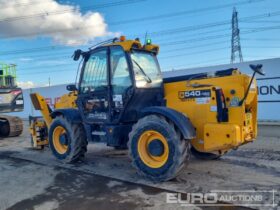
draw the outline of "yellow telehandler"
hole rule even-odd
[[[54,111],[49,108],[44,98],[37,93],[31,94],[31,98],[35,109],[40,110],[43,116],[43,120],[31,120],[30,128],[34,147],[40,148],[48,144],[54,156],[64,162],[74,162],[85,156],[88,142],[95,141],[104,142],[109,146],[117,148],[128,148],[130,157],[133,165],[140,174],[153,181],[165,181],[174,178],[188,161],[191,153],[198,158],[207,159],[217,159],[228,151],[255,140],[257,135],[257,89],[254,77],[256,73],[264,75],[260,65],[250,65],[254,72],[252,77],[243,74],[237,69],[230,69],[207,73],[195,74],[163,79],[157,59],[159,46],[153,44],[148,39],[143,46],[138,39],[128,40],[123,36],[95,46],[86,51],[76,50],[73,56],[74,60],[83,59],[78,85],[68,85],[69,94],[64,95],[56,105]]]

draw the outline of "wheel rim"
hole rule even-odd
[[[148,130],[143,133],[140,137],[138,141],[138,152],[141,159],[146,165],[152,168],[159,168],[161,167],[167,162],[169,153],[169,149],[168,144],[166,139],[163,135],[156,131],[152,130]]]
[[[64,154],[66,153],[68,149],[67,134],[66,130],[61,126],[58,126],[54,129],[53,134],[53,144],[56,151],[60,154]]]

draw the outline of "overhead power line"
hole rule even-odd
[[[38,4],[43,4],[47,2],[40,0],[36,1],[32,1],[29,3],[20,3],[20,1],[17,3],[13,3],[12,1],[12,4],[10,4],[4,7],[1,3],[0,6],[0,8],[3,9],[14,7],[22,7]],[[67,6],[76,6],[72,4],[68,4],[70,3],[66,1],[64,2],[59,0],[55,0],[55,2],[59,4],[63,4]],[[103,4],[98,4],[95,6],[100,6]],[[11,3],[10,1],[9,3]]]
[[[174,34],[183,32],[187,31],[191,31],[202,30],[208,28],[216,27],[226,25],[231,23],[230,19],[225,21],[222,21],[204,24],[199,25],[195,25],[177,28],[174,28],[160,31],[152,32],[149,33],[150,36],[162,36],[162,34]],[[239,19],[239,22],[247,21],[247,20],[264,18],[278,16],[280,15],[280,11],[274,11],[276,12],[267,13],[263,13],[263,14],[245,17]],[[135,37],[139,36],[143,36],[143,34],[136,34]]]
[[[183,67],[184,65],[184,67],[188,66],[186,67],[191,68],[192,65],[200,65],[212,62],[219,61],[224,61],[228,60],[228,57],[224,57],[222,58],[212,59],[210,60],[197,62],[191,63],[189,62],[185,64],[175,65],[170,65],[163,68],[163,71],[169,70],[173,69],[174,71],[174,68]],[[179,70],[181,69],[177,69],[175,70]],[[226,61],[225,64],[227,63]],[[200,67],[202,67],[201,65]]]
[[[218,51],[225,49],[229,49],[231,47],[223,47],[198,51],[191,52],[190,50],[191,50],[204,47],[215,46],[220,45],[226,43],[221,42],[217,42],[215,43],[206,45],[194,46],[189,46],[182,48],[178,48],[170,50],[167,50],[159,55],[159,59],[167,59],[180,57],[188,55],[205,54],[203,53]],[[55,59],[56,61],[63,60],[63,61],[68,60],[71,62],[71,53],[67,53],[69,54],[59,54],[55,55],[43,56],[43,59],[39,59],[35,58],[32,62],[39,61],[39,62],[52,60]],[[246,45],[242,47],[245,49],[280,49],[280,46],[248,46]],[[31,67],[25,70],[29,70],[41,68],[41,66],[34,66],[36,67]],[[174,52],[180,52],[180,54],[174,55]],[[186,52],[187,50],[187,53],[183,53]]]
[[[59,45],[49,45],[51,46],[47,46],[32,48],[28,48],[15,50],[11,50],[2,52],[0,52],[0,55],[9,55],[24,54],[22,53],[27,54],[39,52],[42,53],[40,52],[53,51],[68,50],[74,50],[78,47],[63,46]],[[195,33],[194,36],[198,38],[197,36],[201,35],[210,34],[214,32],[220,32],[221,30],[220,28],[219,30],[202,32],[203,33]],[[157,44],[159,44],[163,46],[168,45],[173,45],[166,42],[157,42]],[[162,34],[162,36],[165,36],[165,34]],[[170,39],[169,37],[169,40],[173,40],[175,39]],[[223,31],[225,31],[224,28]],[[188,31],[191,32],[193,31]],[[168,33],[167,35],[169,35]],[[48,55],[47,53],[46,55]]]
[[[43,67],[41,66],[36,66],[24,69],[20,69],[19,72],[26,71],[24,72],[31,70],[40,68],[41,69],[46,68],[50,69],[48,68],[53,68],[62,67],[73,66],[73,63],[69,64],[58,64],[44,65]],[[193,55],[197,54],[201,54],[205,53],[212,52],[223,49],[227,49],[229,48],[224,48],[224,47],[222,48],[218,48],[207,50],[202,51],[198,51],[182,54],[179,55],[180,56]],[[173,56],[159,57],[159,59],[164,60],[164,59],[168,59],[174,57],[178,57],[178,55],[174,55]]]
[[[248,0],[240,2],[228,4],[220,5],[219,6],[203,8],[195,10],[190,10],[179,12],[172,14],[169,15],[174,16],[179,16],[188,13],[188,14],[192,14],[200,12],[212,11],[213,10],[222,9],[227,7],[231,7],[239,5],[239,6],[247,4],[249,4],[261,2],[266,0]],[[42,17],[50,15],[54,15],[66,13],[71,12],[76,10],[76,8],[71,8],[73,9],[67,9],[58,11],[38,13],[30,15],[20,16],[13,17],[0,19],[0,22],[5,21],[14,21],[19,20],[36,17]],[[119,6],[119,5],[136,3],[141,2],[147,0],[122,0],[124,1],[105,3],[107,4],[91,5],[90,5],[82,7],[84,9],[98,9],[106,7]],[[166,15],[165,14],[161,15],[154,16],[151,18],[156,18],[156,19],[160,18],[164,18]],[[133,22],[138,19],[132,19],[131,22]],[[68,6],[72,6],[74,5],[70,5]]]
[[[182,53],[173,55],[165,56],[163,57],[159,56],[159,60],[163,60],[168,59],[180,57],[190,55],[195,55],[200,54],[202,55],[206,53],[212,52],[219,51],[231,48],[229,47],[222,47],[218,48],[215,48],[207,50],[195,51],[194,52]],[[25,72],[30,70],[37,69],[42,69],[46,68],[50,69],[51,68],[65,67],[72,66],[73,68],[73,63],[69,64],[55,64],[40,66],[36,66],[25,69],[20,69],[20,72],[25,71]],[[255,46],[248,46],[245,48],[255,48]],[[36,74],[37,72],[37,71],[35,72],[33,71],[29,73]],[[59,59],[59,57],[52,57],[54,58]],[[275,47],[271,46],[273,47],[271,48],[277,48]],[[262,46],[258,47],[261,48],[262,48]],[[280,45],[278,48],[280,49]]]
[[[149,20],[147,21],[153,20],[167,18],[175,17],[185,15],[190,15],[198,13],[205,12],[213,11],[226,8],[230,8],[234,6],[239,6],[248,4],[257,3],[265,1],[266,0],[253,0],[255,1],[250,0],[247,0],[236,3],[227,4],[216,6],[208,7],[199,9],[191,10],[187,10],[173,13],[169,13],[158,15],[151,16],[139,18],[136,18],[128,20],[118,21],[114,22],[114,24],[122,24],[133,23],[141,21],[144,21]]]
[[[215,27],[226,25],[230,23],[230,20],[227,21],[217,22],[199,25],[194,25],[185,27],[175,28],[159,31],[149,33],[150,36],[160,36],[163,34],[169,34],[180,33],[188,31],[204,30],[205,29]],[[65,32],[77,31],[93,26],[99,26],[97,25],[86,25],[88,26],[83,26],[75,28],[68,29],[52,30],[44,31],[37,33],[39,32],[34,32],[30,33],[30,32],[24,34],[20,34],[10,35],[7,37],[3,37],[0,33],[0,38],[8,39],[20,37],[26,37],[40,35],[56,34],[56,33]],[[142,34],[138,34],[130,35],[133,37],[140,37],[145,35],[144,33]],[[114,22],[109,25],[115,25],[115,23]],[[116,23],[119,24],[125,24],[123,23]]]
[[[17,3],[13,3],[5,6],[5,7],[1,4],[0,3],[0,8],[3,9],[15,7],[28,6],[38,4],[42,4],[42,1],[38,0],[39,1],[33,1],[30,3],[19,3],[21,2]]]
[[[63,53],[56,53],[52,55],[48,54],[41,54],[33,56],[32,55],[30,55],[26,57],[31,57],[35,60],[33,61],[44,61],[52,59],[70,59],[74,50],[74,49],[71,51],[70,51]],[[170,49],[166,50],[162,53],[160,53],[160,55],[164,55],[169,54],[173,52],[183,51],[193,49],[202,48],[206,47],[220,45],[225,43],[220,41],[218,42],[207,43],[207,45],[204,44],[194,45],[191,43],[185,43],[189,45],[185,45],[184,43],[184,47],[174,49]],[[16,55],[18,56],[13,56],[13,59],[21,58],[23,56],[21,55]]]
[[[191,33],[191,34],[187,36],[195,36],[203,34],[201,35],[207,35],[219,32],[223,32],[230,31],[230,29],[227,25],[226,27],[219,28],[214,30],[210,30],[204,31],[200,33],[198,33],[195,31],[186,31],[186,33]],[[186,36],[183,32],[182,35],[180,32],[179,34],[175,33],[173,34],[168,34],[168,36],[167,37],[163,36],[157,37],[156,39],[157,43],[158,41],[162,41],[161,42],[166,40],[168,41],[182,38],[186,38]],[[172,37],[172,38],[170,37],[171,35]]]
[[[280,41],[280,39],[278,38],[242,38],[242,40],[249,41],[274,41],[272,42],[276,41]]]
[[[210,7],[194,10],[190,10],[172,13],[168,13],[154,16],[145,17],[118,21],[112,22],[111,21],[110,26],[133,23],[134,25],[136,22],[153,21],[157,19],[170,18],[183,15],[193,14],[210,10],[215,10],[227,7],[231,7],[235,5],[241,5],[248,4],[257,3],[261,1],[266,1],[264,0],[257,0],[253,1],[251,0],[247,0],[238,3],[232,4],[227,4],[214,7]],[[22,34],[11,35],[6,38],[25,37],[36,35],[45,35],[63,32],[76,31],[74,30],[78,31],[92,26],[93,27],[97,25],[91,24],[93,25],[82,26],[74,28],[67,29],[53,30],[48,30],[32,32],[29,32]],[[0,22],[1,24],[1,20],[0,18]],[[4,38],[6,37],[1,36]],[[223,23],[226,24],[228,23]]]
[[[180,51],[181,52],[187,50],[201,48],[212,46],[216,46],[218,45],[225,44],[225,42],[217,41],[219,42],[211,42],[206,44],[204,43],[205,44],[193,45],[192,42],[190,46],[190,43],[185,43],[189,45],[185,45],[184,43],[183,47],[172,49],[165,50],[162,54],[161,52],[160,55],[164,54],[165,55],[170,53],[171,51],[171,53]]]
[[[188,55],[200,54],[204,54],[209,52],[220,51],[225,49],[229,49],[229,47],[219,47],[221,48],[216,48],[207,50],[192,52],[186,53],[182,53],[174,55],[162,57],[159,58],[161,59],[167,59],[181,57]]]
[[[32,48],[28,48],[17,50],[12,50],[8,51],[0,52],[0,55],[10,55],[26,53],[40,52],[44,52],[50,50],[66,49],[67,48],[62,46],[56,45],[49,45],[51,46],[47,46]],[[70,48],[69,46],[68,49]]]
[[[160,57],[158,58],[161,60],[162,60],[179,57],[180,56],[193,55],[198,54],[202,54],[210,52],[218,51],[220,50],[227,49],[229,48],[215,48],[217,49],[213,49],[205,51],[198,51],[190,53],[184,54],[180,54],[172,56]],[[56,72],[58,72],[58,70],[50,71],[38,71],[26,72],[26,71],[40,68],[40,66],[36,67],[32,67],[27,69],[20,69],[22,70],[18,73],[21,75],[29,75],[44,74]],[[67,72],[76,70],[76,66],[73,66],[73,63],[69,64],[65,64],[47,65],[40,69],[42,69],[46,68],[49,69],[61,67],[65,67],[66,68],[71,67],[74,69],[63,70],[59,70],[59,72],[63,71],[63,72],[67,71]],[[186,66],[190,67],[190,65],[198,64],[202,64],[205,62],[198,62],[196,63],[189,63],[185,65],[181,65],[182,66]],[[254,46],[249,46],[245,48],[254,48]],[[220,59],[216,59],[215,60],[211,60],[211,61],[222,60]],[[270,56],[271,58],[275,58],[275,56]],[[171,66],[173,67],[179,67],[180,65],[178,66]],[[223,58],[224,61],[227,58]],[[20,74],[23,72],[24,70],[24,74]],[[263,56],[261,57],[265,59]],[[279,47],[280,49],[280,46]]]
[[[57,73],[58,71],[58,70],[54,70],[52,71],[40,71],[33,73],[28,73],[20,74],[20,73],[17,75],[23,75],[21,76],[28,75],[33,75],[42,74]],[[74,69],[70,70],[69,69],[67,70],[59,70],[60,73],[61,72],[67,72],[76,70],[78,69]],[[68,66],[70,66],[69,64]]]
[[[250,48],[265,49],[266,48],[271,49],[275,48],[276,49],[280,49],[280,45],[276,46],[266,46],[268,45],[264,46],[252,46],[248,45],[250,46],[245,45],[244,48]]]
[[[206,67],[206,66],[202,66],[205,64],[218,65],[229,64],[228,59],[228,57],[222,57],[224,58],[219,58],[210,60],[197,62],[193,63],[188,62],[188,63],[177,65],[169,65],[162,68],[164,70],[162,70],[163,72],[168,70],[169,71],[174,71],[175,69],[178,70],[184,70],[180,67],[187,67],[188,69],[193,68],[195,68],[200,67],[198,68]],[[270,59],[279,58],[279,56],[277,57],[273,56],[265,56],[267,57],[262,56],[246,57],[247,58],[246,60],[250,59],[254,60],[256,58],[266,59]],[[212,63],[215,62],[217,61],[224,62],[222,63]],[[208,68],[209,65],[207,65]],[[179,69],[178,68],[179,66]]]
[[[161,36],[173,34],[178,33],[187,32],[191,31],[200,30],[208,28],[217,27],[215,26],[225,25],[230,23],[230,21],[219,21],[221,22],[217,22],[199,25],[183,27],[170,29],[158,31],[151,32],[150,35],[151,36]],[[280,15],[280,11],[275,11],[277,12],[268,13],[252,16],[241,18],[240,21],[248,20],[252,19],[269,17],[276,16]],[[51,45],[49,46],[45,46],[41,48],[50,48],[50,50],[53,48],[59,47],[69,48],[69,46],[55,45]],[[24,53],[28,51],[32,52],[33,49],[36,50],[38,50],[38,48],[28,48],[30,49],[20,49],[24,52],[21,53]],[[7,54],[13,54],[13,52],[5,51],[7,52],[0,52],[0,55]],[[278,29],[279,26],[270,27],[272,26],[268,27]],[[137,37],[139,34],[135,35],[129,35],[132,36]],[[259,28],[255,30],[262,30],[262,28]],[[143,34],[140,35],[141,37]],[[44,49],[47,50],[49,49]]]
[[[210,63],[211,61],[211,63],[217,61],[226,61],[227,58],[223,57],[225,58],[219,58],[211,60],[204,61],[192,63],[187,63],[187,64],[171,66],[162,68],[163,70],[161,71],[166,71],[167,69],[171,70],[173,68],[177,67],[188,66],[188,68],[190,68],[195,67],[191,65],[200,65],[200,67],[202,67],[201,65]],[[28,73],[22,73],[22,74],[20,73],[18,74],[23,76],[26,75],[30,75],[43,74],[56,73],[59,71],[55,70],[52,70],[54,71],[47,71],[49,72],[44,71],[40,71],[35,73],[32,72]],[[68,70],[60,70],[59,72],[64,72],[75,71],[78,69],[74,68],[76,69]],[[65,66],[74,66],[70,64],[68,65]],[[228,62],[224,62],[225,65]]]
[[[230,35],[230,33],[226,34],[222,34],[213,36],[209,36],[197,37],[193,39],[188,39],[180,40],[172,42],[159,43],[160,45],[164,47],[164,46],[171,47],[169,46],[181,45],[186,47],[184,48],[190,47],[189,45],[195,42],[201,42],[211,40],[215,40],[229,37]],[[45,54],[33,55],[29,55],[33,58],[38,60],[38,58],[47,58],[52,59],[50,58],[56,59],[60,57],[58,56],[65,56],[65,58],[70,58],[74,50],[75,49],[70,49],[72,50],[66,53],[56,53],[52,56],[50,56],[50,53]],[[251,30],[243,31],[243,34],[257,33],[258,32],[267,30],[271,30],[280,29],[280,26],[276,27],[265,27],[253,30]],[[192,46],[193,49],[205,46],[205,47],[210,46],[206,43],[204,46],[203,44]],[[26,57],[26,54],[32,53],[32,51],[28,50],[25,54]],[[171,51],[177,51],[172,49]],[[170,50],[166,50],[167,53]],[[8,51],[11,53],[12,55],[12,51]],[[64,49],[65,50],[67,50],[68,49]],[[44,52],[44,50],[41,51]],[[17,55],[20,56],[20,55],[21,54]],[[15,58],[15,56],[12,57]],[[185,45],[188,44],[187,46]],[[62,50],[63,50],[63,48],[61,49]]]
[[[280,23],[280,20],[247,20],[249,21],[244,21],[242,22],[249,23],[251,24],[252,23]]]
[[[77,10],[77,7],[73,7],[75,8],[61,10],[52,12],[43,12],[29,15],[25,15],[21,16],[11,17],[0,19],[0,22],[5,22],[14,21],[32,18],[47,17],[45,16],[57,15],[72,12]],[[82,9],[101,9],[103,8],[116,6],[132,4],[145,1],[147,0],[122,0],[122,1],[106,3],[107,4],[91,5],[90,5],[82,7]]]
[[[194,39],[183,40],[179,40],[175,42],[172,42],[160,44],[160,45],[164,45],[164,44],[168,46],[175,45],[182,45],[186,47],[190,47],[191,46],[186,46],[186,44],[194,43],[199,41],[199,42],[207,40],[207,41],[213,39],[213,40],[217,39],[226,38],[231,34],[223,34],[219,35],[211,36],[198,37]],[[50,58],[57,59],[61,55],[65,56],[65,58],[69,58],[70,60],[70,55],[71,57],[73,51],[70,52],[61,54],[59,54],[57,53],[52,56],[51,57],[49,53],[47,54],[32,55],[31,54],[32,58],[36,59],[41,57],[45,59],[46,58]],[[277,27],[279,28],[272,27],[274,28],[268,27],[264,27],[256,30],[252,30],[244,31],[243,34],[255,33],[260,31],[276,29],[280,29],[280,26]],[[197,46],[192,46],[192,48],[196,48],[203,47],[203,45],[195,45]],[[205,47],[209,46],[205,44]],[[165,51],[168,52],[168,50]],[[175,49],[174,51],[176,51]],[[40,59],[39,60],[40,62]]]
[[[176,41],[162,44],[163,46],[172,45],[183,44],[187,42],[193,42],[207,40],[216,39],[230,36],[232,34],[219,34],[221,35],[216,35],[201,37],[190,39]],[[248,34],[258,32],[269,30],[273,30],[280,29],[280,26],[276,26],[272,27],[264,27],[256,29],[251,30],[247,30],[241,33],[244,34]]]

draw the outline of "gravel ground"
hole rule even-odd
[[[279,193],[280,189],[280,132],[273,127],[274,136],[267,128],[260,129],[260,137],[253,143],[241,147],[237,150],[228,153],[219,160],[211,161],[204,161],[193,159],[180,176],[173,180],[161,184],[151,183],[141,178],[131,166],[126,151],[116,151],[101,144],[90,144],[86,158],[86,162],[73,165],[59,163],[51,154],[48,148],[42,151],[35,151],[30,148],[30,141],[27,128],[21,137],[0,140],[0,194],[0,209],[45,209],[108,209],[108,207],[124,209],[127,204],[128,209],[172,209],[179,208],[180,205],[166,204],[166,191],[189,193],[203,192],[208,194],[211,190],[260,191],[267,191],[276,190],[274,198],[277,207],[253,207],[259,209],[280,209]],[[273,197],[271,193],[262,193],[266,203],[272,203]],[[107,200],[110,196],[113,200],[111,202]],[[193,209],[200,209],[194,205]],[[218,209],[229,209],[227,208],[214,208]],[[190,209],[185,207],[181,209]]]

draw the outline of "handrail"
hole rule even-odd
[[[16,79],[16,65],[14,64],[10,64],[0,63],[0,86],[5,86],[3,87],[10,86],[17,86],[15,85]]]

